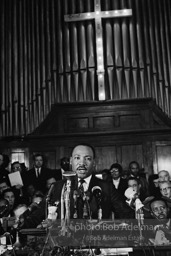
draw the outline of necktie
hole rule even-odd
[[[39,168],[36,169],[37,178],[39,178],[40,177]]]
[[[84,179],[80,179],[79,184],[80,182],[80,184],[78,188],[81,196],[83,197],[84,195],[84,188],[83,183],[85,183],[85,180]]]
[[[77,202],[78,217],[79,218],[83,218],[83,214],[84,202],[83,198],[84,196],[84,190],[83,183],[86,181],[81,179],[79,182],[79,184],[80,184],[78,188],[79,194],[79,196]]]

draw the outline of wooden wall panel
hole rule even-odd
[[[96,153],[96,170],[97,172],[102,171],[102,170],[108,168],[106,169],[110,168],[111,164],[117,162],[116,146],[112,145],[114,146],[107,147],[103,146],[105,147],[95,147]]]
[[[140,164],[140,168],[144,168],[143,155],[143,145],[141,144],[136,144],[134,145],[122,145],[121,148],[121,154],[120,158],[122,159],[121,161],[122,165],[125,170],[128,170],[129,164],[132,161],[136,161]]]
[[[161,170],[165,170],[169,171],[169,172],[171,176],[171,145],[171,141],[158,141],[153,144],[154,160],[154,172],[157,173]]]

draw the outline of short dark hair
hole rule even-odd
[[[44,158],[43,154],[39,153],[37,153],[33,155],[33,159],[35,162],[36,157],[37,157],[41,156],[44,162]]]
[[[80,143],[76,145],[72,148],[71,153],[71,157],[74,150],[77,146],[85,146],[91,148],[91,149],[93,152],[93,158],[95,158],[95,150],[93,146],[89,144],[85,143]]]
[[[121,165],[117,163],[115,163],[111,165],[110,170],[112,170],[114,168],[118,169],[119,173],[121,174],[123,170]]]
[[[9,192],[12,192],[14,194],[15,198],[16,196],[15,192],[13,188],[8,188],[6,189],[2,192],[2,196],[3,198],[5,194]]]
[[[129,164],[129,171],[131,168],[132,163],[133,164],[137,164],[138,168],[140,168],[139,163],[136,161],[131,161]]]
[[[103,173],[108,174],[109,174],[109,169],[104,169],[100,172],[103,174]]]
[[[11,166],[11,170],[15,164],[20,164],[21,167],[21,165],[19,161],[16,161],[12,163]]]
[[[140,183],[141,184],[139,179],[135,177],[130,177],[127,179],[127,183],[131,180],[135,180],[139,186]]]
[[[160,201],[164,202],[166,206],[167,207],[168,207],[168,203],[167,202],[164,198],[160,197],[156,197],[152,199],[149,203],[149,208],[151,212],[152,210],[151,206],[153,202]]]

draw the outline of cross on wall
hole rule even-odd
[[[112,18],[127,17],[132,15],[132,9],[122,9],[110,11],[101,11],[101,0],[94,0],[94,12],[78,13],[76,14],[64,15],[64,18],[65,22],[72,22],[79,21],[95,19],[95,38],[96,42],[97,70],[98,92],[99,101],[100,100],[105,100],[105,82],[104,75],[105,77],[104,64],[103,43],[102,23],[102,19],[107,18]]]

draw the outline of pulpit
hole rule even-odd
[[[47,255],[49,256],[54,255],[64,255],[68,254],[77,255],[125,255],[135,256],[154,255],[154,254],[159,255],[167,255],[171,247],[171,243],[164,245],[157,246],[153,245],[149,242],[149,237],[151,234],[151,229],[148,233],[146,229],[144,233],[145,234],[144,241],[140,240],[139,232],[138,227],[134,219],[132,223],[125,222],[125,220],[113,221],[108,221],[101,220],[100,222],[97,220],[80,220],[71,220],[70,224],[67,228],[67,233],[60,232],[61,228],[61,221],[55,221],[51,226],[46,229],[26,229],[20,230],[20,234],[27,236],[27,244],[23,248],[25,249],[17,251],[17,255],[28,255],[24,253],[27,253],[32,250],[31,246],[33,246],[38,252],[40,256]],[[28,241],[31,237],[32,242]],[[37,249],[36,248],[36,243],[38,244]]]

